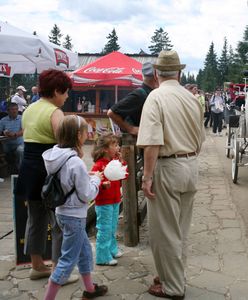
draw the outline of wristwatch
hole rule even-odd
[[[142,176],[142,182],[152,181],[153,179],[153,177],[151,176]]]

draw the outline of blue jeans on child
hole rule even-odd
[[[64,284],[67,280],[74,269],[75,265],[77,265],[80,274],[89,274],[93,269],[93,258],[91,245],[88,238],[87,234],[85,230],[86,224],[86,218],[78,218],[70,216],[60,215],[56,215],[58,224],[63,232],[63,240],[61,250],[61,256],[55,269],[50,278],[54,282],[60,285]]]
[[[96,226],[97,230],[96,245],[96,264],[102,264],[110,262],[113,258],[118,252],[118,247],[116,237],[116,233],[118,224],[119,208],[120,204],[119,203],[115,204],[105,205],[99,206],[95,206],[95,209],[97,217]]]

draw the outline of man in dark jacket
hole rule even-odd
[[[117,103],[112,106],[108,111],[107,115],[120,127],[122,131],[127,132],[134,135],[138,135],[138,129],[141,115],[143,106],[146,99],[149,94],[152,90],[158,86],[156,78],[154,76],[154,72],[152,64],[149,61],[143,64],[142,68],[143,82],[141,87],[136,89],[131,92],[125,97]]]

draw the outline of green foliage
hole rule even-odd
[[[15,74],[11,79],[9,78],[1,78],[0,83],[0,100],[3,99],[10,99],[10,96],[14,95],[16,91],[16,87],[20,85],[22,85],[26,88],[27,92],[26,95],[31,95],[31,90],[32,86],[37,85],[37,73],[33,74]]]
[[[180,82],[184,87],[184,85],[189,83],[191,84],[195,84],[196,82],[195,77],[192,73],[191,75],[188,71],[187,75],[183,72],[182,72],[180,80]]]
[[[163,50],[171,50],[173,47],[170,40],[168,36],[168,33],[166,32],[160,27],[160,28],[155,30],[154,34],[151,38],[151,43],[152,45],[148,47],[150,50],[152,55],[153,54],[158,54]]]
[[[180,80],[181,85],[185,86],[183,85],[187,84],[187,78],[184,72],[182,72]]]
[[[241,61],[242,64],[246,65],[248,62],[248,24],[245,29],[243,37],[243,41],[240,41],[238,44],[237,48],[237,52]]]
[[[117,51],[121,48],[120,47],[117,42],[118,41],[118,37],[114,28],[111,33],[107,36],[108,41],[106,45],[105,45],[103,50],[102,51],[103,54],[107,54],[113,52],[113,51]]]
[[[224,39],[224,43],[222,51],[221,56],[218,61],[218,67],[219,73],[220,85],[224,84],[223,83],[228,81],[229,61],[228,52],[227,41],[226,36]]]
[[[238,42],[237,49],[234,51],[231,45],[228,47],[228,43],[226,38],[224,38],[224,42],[221,54],[219,60],[214,50],[214,45],[215,44],[211,43],[210,47],[205,59],[204,66],[203,70],[200,69],[197,77],[197,83],[204,91],[208,92],[212,92],[218,86],[222,87],[225,81],[226,82],[243,83],[243,71],[248,69],[248,26],[246,26],[243,37],[243,40]]]
[[[51,31],[51,35],[47,37],[49,37],[49,41],[55,44],[60,46],[61,44],[60,40],[63,35],[62,33],[61,35],[61,32],[59,28],[55,23],[54,26],[52,30]]]
[[[214,43],[212,42],[209,48],[204,64],[204,68],[202,74],[202,83],[200,87],[205,91],[214,91],[218,85],[220,81],[219,78],[220,78],[218,69],[217,56],[214,49]]]
[[[65,40],[63,44],[63,47],[69,50],[72,50],[73,46],[71,42],[72,40],[70,36],[68,35],[66,35],[65,38]]]
[[[201,88],[203,84],[203,71],[204,70],[200,69],[196,78],[196,82],[199,88],[200,87]]]

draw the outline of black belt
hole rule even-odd
[[[185,157],[187,158],[192,156],[196,156],[198,154],[195,152],[189,152],[191,153],[179,154],[173,154],[169,156],[161,156],[157,157],[160,159],[169,158],[176,158]]]

